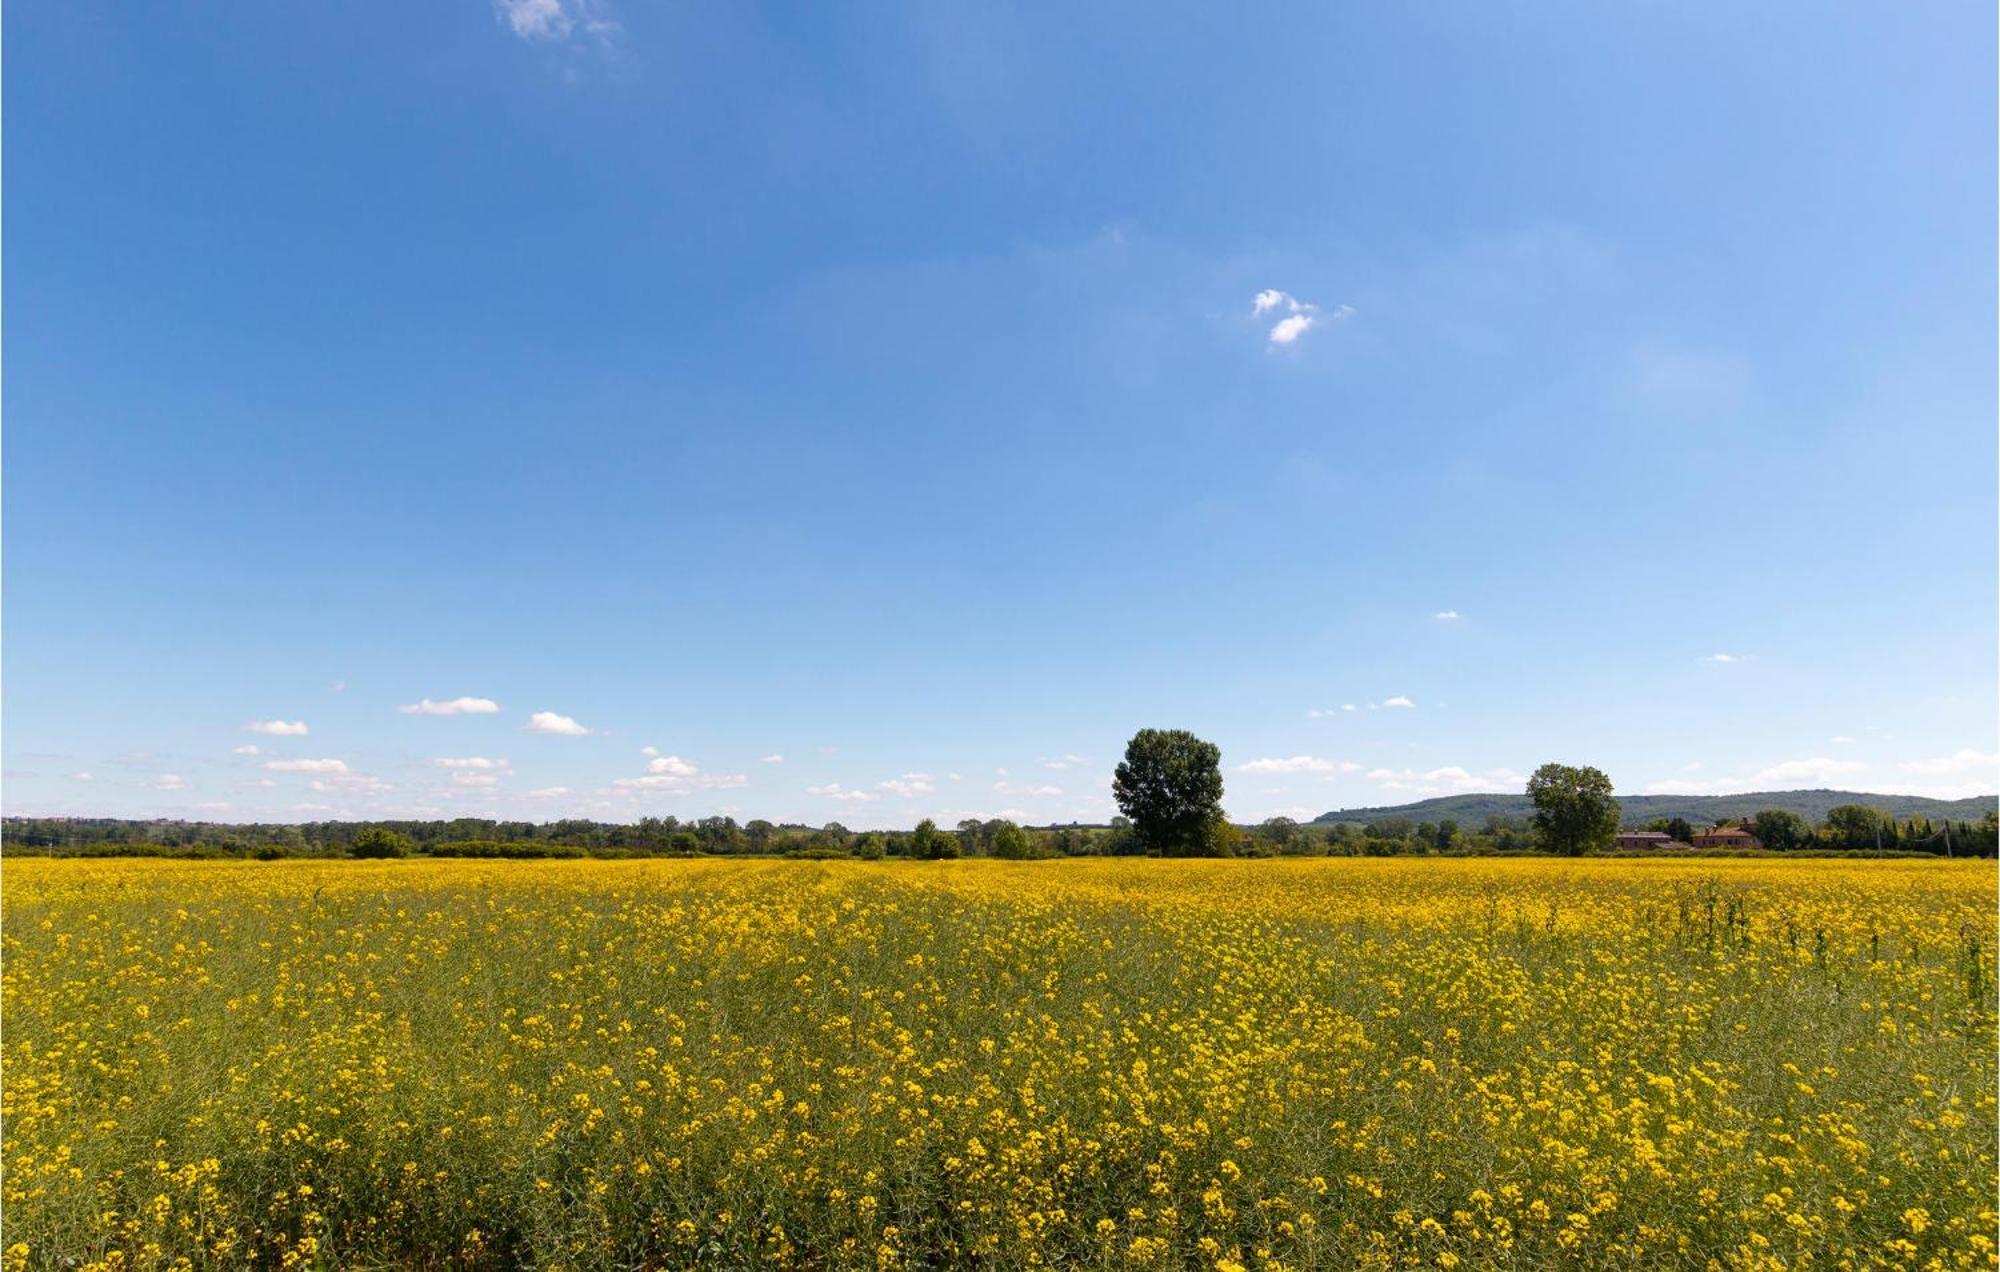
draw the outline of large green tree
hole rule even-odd
[[[1538,768],[1526,786],[1535,808],[1534,823],[1545,845],[1554,852],[1570,856],[1611,845],[1619,826],[1620,812],[1609,776],[1594,767],[1547,763]]]
[[[1757,812],[1750,820],[1747,827],[1765,848],[1780,851],[1791,851],[1811,845],[1814,831],[1807,821],[1796,813],[1782,809],[1767,809]]]
[[[1169,856],[1210,856],[1228,851],[1229,837],[1217,833],[1225,821],[1220,802],[1223,790],[1219,748],[1184,730],[1142,729],[1132,737],[1114,774],[1113,791],[1119,806],[1130,820],[1142,850]]]

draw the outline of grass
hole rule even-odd
[[[1388,860],[1232,862],[8,862],[4,876],[4,1232],[6,1267],[777,1266],[1534,1267],[1993,1266],[1995,1245],[1994,867],[1991,862]]]

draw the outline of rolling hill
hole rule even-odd
[[[1657,818],[1678,816],[1701,826],[1726,818],[1744,818],[1764,809],[1787,809],[1817,824],[1831,808],[1845,804],[1863,804],[1902,819],[1907,817],[1976,821],[1996,806],[1996,795],[1950,801],[1914,796],[1817,789],[1720,795],[1644,795],[1619,797],[1623,824],[1636,827]],[[1418,822],[1453,819],[1466,826],[1476,826],[1492,815],[1523,817],[1531,815],[1534,808],[1525,794],[1484,793],[1437,797],[1401,805],[1332,810],[1313,819],[1317,823],[1351,822],[1363,825],[1396,817]]]

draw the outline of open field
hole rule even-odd
[[[1404,860],[830,863],[826,862],[304,863],[8,862],[4,874],[5,1266],[425,1266],[1119,1266],[1993,1266],[1995,1222],[1994,868],[1991,862]]]

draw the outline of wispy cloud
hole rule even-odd
[[[806,793],[816,796],[846,802],[863,802],[877,800],[878,795],[870,791],[845,788],[838,782],[806,787]]]
[[[1292,345],[1321,321],[1322,315],[1318,305],[1300,300],[1288,292],[1277,289],[1266,289],[1255,294],[1252,304],[1252,316],[1261,320],[1277,314],[1277,320],[1266,330],[1267,345],[1281,347]],[[1355,310],[1345,304],[1337,306],[1325,316],[1337,321],[1351,316]]]
[[[1359,771],[1361,766],[1350,761],[1330,759],[1306,755],[1297,755],[1283,758],[1260,758],[1237,766],[1237,771],[1242,773],[1265,774],[1329,773]]]
[[[1381,705],[1388,708],[1399,708],[1410,709],[1417,705],[1408,697],[1403,695],[1396,695],[1384,700]]]
[[[187,782],[178,774],[167,773],[159,775],[153,784],[155,790],[166,791],[180,791],[188,788]]]
[[[1755,773],[1753,780],[1762,783],[1828,783],[1863,772],[1869,767],[1864,762],[1823,757],[1810,757],[1776,763]]]
[[[1748,661],[1749,656],[1724,652],[1716,652],[1702,657],[1700,661],[1707,663],[1722,664],[1733,664]]]
[[[247,756],[255,756],[260,754],[260,748],[254,744],[244,744],[231,749],[233,754]]]
[[[1946,756],[1900,762],[1897,767],[1906,772],[1927,776],[1981,775],[1991,779],[2000,773],[2000,753],[1990,753],[1967,748]]]
[[[594,0],[495,0],[495,15],[504,26],[521,39],[534,43],[552,44],[565,42],[578,35],[586,35],[607,42],[621,29]]]
[[[309,733],[308,725],[302,721],[287,721],[275,719],[266,721],[253,721],[243,726],[248,732],[274,736],[305,736]]]
[[[1387,789],[1419,794],[1494,792],[1516,792],[1524,788],[1527,779],[1524,774],[1502,767],[1475,773],[1459,766],[1446,766],[1423,771],[1382,768],[1371,770],[1364,776]]]
[[[1001,794],[1037,797],[1050,797],[1059,796],[1063,793],[1062,788],[1053,785],[1019,784],[1005,780],[996,782],[993,786],[994,791]]]
[[[432,761],[435,766],[455,770],[477,770],[486,771],[511,769],[511,764],[506,758],[496,759],[480,756],[466,757],[438,757]]]
[[[919,795],[928,794],[934,791],[933,780],[929,774],[919,773],[907,773],[898,778],[885,780],[877,784],[877,789],[885,793],[904,798],[913,798]]]
[[[570,795],[571,789],[565,786],[551,786],[531,790],[527,793],[530,798],[541,799],[550,799]]]
[[[612,791],[630,794],[642,792],[678,796],[689,794],[696,790],[733,789],[748,786],[747,774],[706,772],[697,763],[676,755],[656,755],[649,761],[645,776],[615,779],[612,784]]]
[[[1436,612],[1433,616],[1435,620],[1442,621],[1457,621],[1461,619],[1461,614],[1455,610],[1444,610]]]
[[[435,701],[425,698],[415,703],[400,706],[396,709],[402,714],[429,716],[450,716],[498,713],[501,709],[498,703],[488,698],[463,696],[441,701]]]
[[[321,758],[319,759],[296,759],[267,761],[262,766],[267,770],[277,772],[310,773],[346,773],[351,770],[345,761],[334,758]]]
[[[1045,768],[1059,771],[1066,770],[1089,763],[1088,758],[1072,753],[1066,753],[1060,756],[1050,757],[1044,757],[1041,762]]]
[[[760,756],[757,762],[765,764],[780,764],[784,763],[785,757],[777,752]]]
[[[573,718],[550,711],[537,711],[532,714],[526,728],[530,732],[547,735],[562,736],[585,736],[592,732]]]

